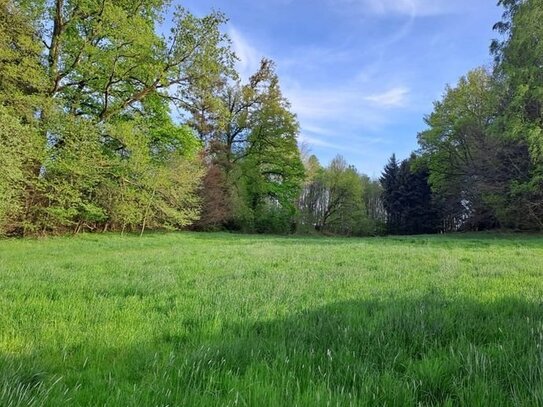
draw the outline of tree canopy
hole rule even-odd
[[[340,235],[410,234],[500,228],[532,230],[543,229],[543,25],[543,0],[499,0],[505,14],[494,27],[499,37],[490,46],[495,66],[475,68],[448,87],[425,118],[426,128],[418,134],[419,149],[406,159],[391,157],[378,180],[369,178],[338,155],[327,164],[299,149],[300,124],[282,90],[274,61],[264,57],[253,75],[244,81],[236,71],[236,56],[224,28],[228,18],[218,11],[199,17],[164,0],[0,0],[0,216],[0,235],[19,235],[113,230],[143,232],[148,229],[232,230],[265,233],[315,232]]]

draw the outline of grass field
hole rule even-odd
[[[290,238],[191,233],[147,236],[85,235],[75,238],[0,241],[0,406],[255,406],[386,405],[543,406],[543,237],[481,235],[361,239]]]

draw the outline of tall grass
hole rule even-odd
[[[364,239],[285,238],[190,233],[146,236],[88,235],[75,238],[0,241],[0,406],[274,406],[352,405],[543,406],[543,239],[539,237],[481,235]]]

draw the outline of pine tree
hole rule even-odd
[[[428,234],[437,232],[440,222],[440,214],[433,200],[432,192],[428,182],[429,172],[427,168],[416,161],[416,156],[412,155],[408,160],[404,160],[399,167],[398,182],[398,199],[400,211],[399,219],[398,232],[402,234]]]
[[[387,228],[389,233],[398,233],[401,213],[401,206],[399,200],[398,180],[399,174],[399,166],[395,154],[393,154],[384,169],[380,181],[383,189],[382,196],[383,206],[387,215]]]

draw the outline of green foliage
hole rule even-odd
[[[503,35],[504,39],[493,43],[492,50],[496,58],[496,72],[503,84],[503,108],[499,121],[503,135],[517,144],[522,143],[529,152],[529,165],[524,167],[522,173],[513,180],[509,199],[514,205],[521,206],[524,216],[512,215],[512,223],[519,228],[543,228],[543,186],[540,175],[543,170],[543,78],[541,67],[543,63],[543,30],[541,23],[543,16],[543,2],[539,0],[520,1],[516,0],[503,0],[499,3],[505,8],[504,19],[494,27]]]
[[[430,171],[429,181],[436,195],[436,199],[441,201],[445,208],[444,226],[446,230],[455,230],[463,228],[478,228],[484,225],[494,226],[493,215],[486,210],[485,195],[494,195],[499,186],[492,182],[493,171],[497,166],[497,151],[500,140],[492,135],[491,128],[497,114],[497,94],[492,77],[483,69],[476,69],[461,79],[456,87],[448,87],[441,101],[435,103],[433,112],[426,119],[428,129],[420,133],[418,137],[425,163]]]
[[[40,126],[35,117],[39,109],[45,109],[46,104],[43,95],[45,88],[45,73],[40,63],[41,48],[37,38],[33,33],[33,28],[31,23],[15,4],[7,0],[0,0],[0,160],[1,164],[0,179],[0,235],[20,233],[29,226],[25,216],[36,202],[32,195],[38,186],[36,175],[40,172],[39,162],[44,157],[45,141],[39,136]]]
[[[382,197],[383,189],[379,181],[379,180],[372,179],[365,175],[361,175],[362,188],[363,192],[363,206],[365,210],[365,216],[361,224],[360,233],[363,235],[376,236],[386,234],[386,214],[383,205]]]
[[[214,115],[203,115],[202,110],[211,100],[203,94],[193,99],[189,109],[193,117],[191,122],[206,145],[210,160],[207,181],[212,191],[203,190],[204,216],[210,216],[225,227],[251,232],[291,233],[296,211],[296,203],[304,176],[304,169],[297,143],[299,127],[296,117],[290,110],[290,105],[282,94],[273,61],[263,59],[258,71],[243,85],[238,81],[223,84],[212,99]],[[210,198],[220,199],[222,207],[212,203]],[[205,218],[201,224],[206,227]]]
[[[386,212],[387,222],[386,226],[389,233],[408,235],[436,233],[441,230],[441,209],[433,197],[429,182],[429,171],[425,164],[414,155],[398,164],[395,155],[391,157],[380,179],[382,190],[383,208]]]
[[[282,97],[277,85],[273,83],[268,90],[268,94],[260,109],[254,112],[252,117],[253,125],[247,141],[247,145],[244,151],[240,153],[243,157],[240,163],[242,172],[241,177],[246,193],[246,203],[253,212],[256,220],[255,230],[262,233],[271,232],[290,232],[296,209],[295,204],[300,191],[300,186],[304,176],[304,170],[297,144],[298,124],[294,115],[288,110],[289,106]]]
[[[34,32],[32,24],[18,8],[16,4],[9,0],[0,0],[0,104],[11,110],[13,114],[22,117],[26,121],[33,121],[37,106],[43,106],[44,101],[42,96],[46,88],[46,76],[40,61],[42,49]]]
[[[227,38],[219,29],[226,19],[219,12],[200,18],[179,7],[172,18],[172,31],[165,38],[155,30],[169,4],[163,0],[125,1],[63,0],[59,1],[17,1],[1,0],[0,5],[0,67],[3,73],[0,79],[0,157],[8,168],[0,181],[0,233],[40,233],[106,229],[184,228],[199,218],[200,199],[197,194],[203,174],[199,155],[202,145],[190,127],[174,122],[170,109],[173,103],[183,110],[193,94],[211,93],[213,88],[235,74],[232,69],[234,58]]]
[[[105,205],[108,209],[111,225],[123,229],[134,229],[140,227],[142,231],[147,227],[181,228],[191,224],[199,215],[198,205],[199,201],[195,192],[199,186],[202,171],[196,157],[185,156],[187,151],[175,149],[162,151],[158,158],[156,146],[155,132],[148,127],[148,123],[142,119],[135,122],[120,121],[109,127],[108,132],[113,140],[119,142],[122,147],[121,152],[112,159],[112,167],[113,183],[105,186],[100,192],[101,198],[105,200]],[[187,131],[179,127],[176,132],[182,136]]]
[[[504,125],[508,136],[523,139],[529,143],[532,159],[537,162],[541,162],[543,143],[543,111],[543,75],[540,70],[543,63],[543,45],[541,41],[543,37],[543,28],[540,23],[543,16],[543,2],[539,0],[520,1],[516,0],[503,0],[499,2],[505,9],[504,20],[494,26],[505,38],[502,42],[494,41],[492,49],[497,61],[496,72],[502,76],[506,92],[507,107],[503,113]]]
[[[0,235],[9,234],[19,231],[25,227],[23,220],[25,213],[29,208],[28,195],[37,186],[29,181],[33,177],[34,162],[40,158],[43,152],[40,148],[40,141],[36,127],[22,124],[19,118],[15,117],[4,107],[0,105],[0,160],[1,164],[0,179]]]
[[[319,229],[322,223],[322,215],[324,208],[324,198],[327,192],[324,181],[325,170],[321,165],[318,159],[315,155],[311,155],[305,162],[306,172],[306,178],[298,202],[299,212],[298,231],[305,233],[309,233]]]
[[[442,230],[441,219],[441,208],[438,202],[434,199],[429,183],[429,169],[423,165],[417,164],[417,157],[413,154],[408,160],[404,160],[400,166],[398,176],[399,200],[401,209],[400,214],[400,223],[398,232],[402,234],[428,234],[435,233]]]
[[[41,231],[61,232],[80,222],[100,223],[106,219],[106,214],[96,201],[97,190],[106,176],[107,161],[102,150],[100,135],[94,125],[83,119],[62,114],[58,114],[53,117],[49,116],[47,123],[49,141],[46,150],[46,156],[41,162],[41,170],[38,179],[39,189],[37,195],[43,204],[34,206],[27,220],[31,222],[35,228]]]
[[[307,178],[299,200],[300,215],[298,228],[300,232],[310,232],[315,230],[327,233],[346,235],[375,235],[381,232],[380,225],[382,213],[380,209],[380,188],[376,187],[376,183],[365,176],[359,174],[355,168],[348,165],[343,157],[338,156],[332,160],[328,167],[322,168],[316,157],[311,155],[306,163]]]
[[[23,128],[2,135],[7,164],[11,146],[22,149],[25,141],[13,139],[26,128],[34,137],[25,164],[13,162],[13,174],[3,184],[3,233],[60,233],[85,230],[144,230],[148,228],[183,228],[197,221],[196,228],[229,228],[262,233],[291,233],[295,227],[299,200],[305,173],[297,141],[299,124],[281,90],[273,61],[263,59],[258,71],[243,84],[234,69],[235,58],[228,37],[220,31],[227,18],[216,12],[200,18],[178,6],[173,13],[170,33],[165,36],[157,34],[157,26],[169,11],[169,4],[162,0],[126,1],[66,0],[2,1],[0,20],[0,58],[5,75],[0,81],[0,101],[12,116],[5,124],[11,129],[17,121]],[[334,170],[333,165],[321,180],[334,195],[317,228],[331,232],[350,234],[371,233],[377,226],[366,214],[362,191],[362,180],[353,168]],[[171,110],[172,105],[190,116],[185,124],[175,123]],[[373,208],[378,207],[374,193]]]
[[[423,151],[427,156],[427,161],[432,171],[430,181],[434,188],[445,193],[449,190],[460,187],[457,184],[464,184],[467,178],[477,175],[471,173],[477,170],[474,165],[481,165],[491,140],[489,127],[497,113],[497,97],[492,78],[484,69],[476,69],[460,79],[457,87],[447,87],[443,99],[434,103],[434,110],[425,120],[429,129],[419,134],[419,143]],[[484,167],[481,172],[489,169]]]
[[[502,35],[502,40],[494,41],[491,48],[497,62],[492,75],[481,69],[474,70],[461,79],[455,88],[448,87],[442,100],[435,104],[434,112],[425,119],[429,128],[418,136],[424,161],[430,170],[430,182],[434,191],[436,201],[440,201],[445,211],[443,222],[446,230],[470,229],[475,230],[503,227],[524,230],[541,229],[543,225],[543,186],[540,175],[543,170],[541,158],[543,127],[543,79],[541,68],[543,57],[541,20],[543,7],[541,0],[503,0],[498,3],[505,8],[503,20],[493,27]]]
[[[541,385],[543,378],[542,354],[543,240],[540,236],[477,234],[424,237],[363,239],[278,237],[178,233],[174,234],[149,234],[141,238],[108,234],[34,240],[5,240],[0,242],[2,285],[0,329],[0,406],[198,406],[221,405],[304,406],[337,405],[372,406],[395,405],[536,406],[543,402]]]
[[[350,235],[354,235],[358,234],[358,228],[363,217],[364,212],[362,196],[362,185],[360,177],[357,171],[354,167],[348,165],[343,157],[337,156],[331,162],[324,174],[324,184],[328,191],[326,198],[326,208],[323,215],[322,222],[322,230],[340,234]]]
[[[399,187],[399,170],[400,172],[399,164],[396,158],[395,154],[393,154],[384,168],[382,175],[380,178],[380,183],[383,191],[382,194],[382,200],[384,209],[386,213],[386,220],[387,228],[389,233],[398,233],[401,220],[399,214],[401,210],[399,195],[400,194]]]

